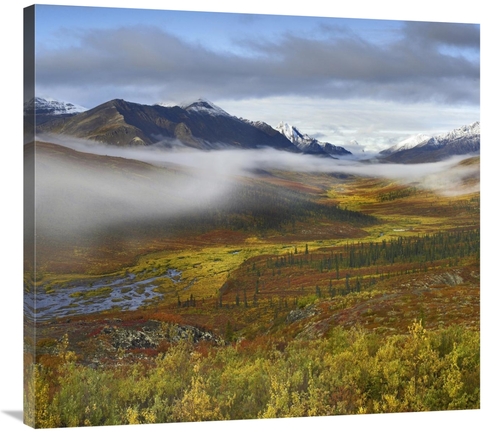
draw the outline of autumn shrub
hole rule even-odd
[[[78,364],[73,355],[61,346],[55,367],[33,364],[33,380],[28,385],[28,392],[35,396],[35,405],[30,406],[30,416],[35,418],[37,427],[147,423],[332,415],[345,414],[428,411],[479,408],[480,394],[479,332],[456,327],[429,332],[418,322],[413,322],[406,334],[384,337],[356,327],[351,329],[333,328],[327,337],[308,340],[293,340],[288,343],[268,337],[267,342],[261,338],[256,346],[251,343],[206,347],[200,352],[194,342],[182,341],[172,344],[148,364],[137,362],[131,365],[91,367]]]

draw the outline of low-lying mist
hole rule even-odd
[[[188,148],[175,143],[167,148],[162,145],[138,148],[121,148],[78,139],[58,136],[39,136],[36,141],[58,144],[84,154],[72,153],[63,157],[56,151],[51,152],[37,151],[36,164],[36,206],[37,230],[48,235],[59,236],[65,233],[86,231],[118,223],[135,223],[150,219],[175,218],[216,208],[232,200],[239,191],[239,184],[234,177],[251,178],[256,170],[280,170],[301,173],[337,173],[393,179],[401,183],[433,190],[441,194],[454,194],[463,193],[464,189],[457,188],[465,179],[479,172],[479,165],[469,166],[457,164],[466,157],[457,157],[443,162],[409,165],[371,162],[347,161],[291,153],[267,148],[246,150],[230,150],[204,151]],[[112,158],[96,158],[95,155],[107,156]],[[473,188],[479,189],[478,183]]]
[[[132,153],[122,157],[99,158],[75,152],[60,154],[51,147],[37,146],[35,168],[36,177],[35,200],[35,208],[37,233],[54,238],[92,233],[96,229],[124,225],[142,224],[146,221],[174,218],[179,218],[186,214],[197,213],[221,204],[233,193],[234,185],[225,178],[176,167],[160,168],[131,159]]]

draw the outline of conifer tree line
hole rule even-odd
[[[236,276],[227,283],[227,293],[233,292],[224,302],[228,305],[257,306],[259,299],[265,299],[279,291],[285,300],[289,296],[300,296],[313,295],[319,298],[331,298],[368,289],[379,281],[403,274],[426,272],[433,266],[456,266],[463,259],[479,260],[479,235],[479,229],[465,229],[437,233],[430,235],[406,237],[399,237],[379,242],[348,242],[340,247],[311,251],[308,244],[301,248],[294,247],[286,254],[268,256],[260,258],[254,256],[246,266],[246,273],[240,277]],[[306,283],[307,289],[293,282],[294,275],[307,275],[310,283]],[[242,300],[240,291],[243,293],[244,303]]]
[[[293,252],[284,255],[267,258],[267,268],[279,268],[294,266],[315,268],[321,271],[330,271],[334,270],[338,273],[340,269],[352,269],[378,265],[401,263],[432,263],[440,260],[454,258],[461,258],[478,255],[480,251],[480,233],[478,228],[471,230],[456,230],[448,232],[440,232],[430,235],[403,237],[377,242],[347,242],[341,249],[333,248],[329,251],[321,250],[313,253],[309,252],[309,248],[306,244],[302,254]]]

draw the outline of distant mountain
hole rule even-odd
[[[427,142],[433,137],[421,134],[417,134],[408,138],[393,146],[380,152],[380,154],[387,155],[397,152],[410,149]]]
[[[480,152],[480,122],[476,122],[455,129],[448,133],[433,137],[422,135],[418,135],[411,137],[392,147],[382,151],[379,154],[379,159],[386,162],[405,163],[412,163],[433,162],[445,159],[454,155],[459,155],[474,154]]]
[[[365,150],[363,146],[359,144],[357,140],[350,140],[347,146],[348,148],[347,150],[351,149],[349,150],[354,154],[352,155],[364,156]]]
[[[35,97],[24,104],[24,116],[36,116],[36,121],[38,124],[43,123],[56,117],[68,117],[86,111],[87,109],[81,106],[70,103],[47,98]]]
[[[86,110],[85,108],[68,102],[64,102],[53,99],[35,97],[30,100],[25,102],[23,107],[24,117],[24,128],[25,138],[31,141],[37,128],[37,131],[41,124],[51,121],[55,123],[63,119],[77,114]]]
[[[57,120],[40,125],[38,131],[69,135],[120,146],[149,145],[158,143],[168,147],[178,145],[183,145],[200,149],[245,148],[271,147],[282,150],[296,151],[295,147],[287,138],[273,130],[257,127],[248,122],[231,115],[210,102],[202,99],[180,106],[144,105],[116,99],[61,121]]]
[[[309,154],[327,156],[344,156],[349,155],[352,153],[342,147],[333,145],[327,142],[321,142],[316,139],[312,138],[306,134],[301,133],[297,128],[285,122],[280,122],[275,129],[289,139],[302,153]]]
[[[239,118],[243,121],[247,123],[260,130],[266,134],[271,137],[278,136],[283,136],[283,134],[279,131],[275,129],[268,124],[262,121],[252,121],[247,119]],[[288,149],[288,150],[293,152],[300,153],[300,149],[296,146],[289,140],[292,145],[293,145],[292,148]],[[287,137],[284,138],[288,139]]]

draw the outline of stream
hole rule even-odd
[[[141,279],[141,276],[130,273],[125,276],[106,277],[75,281],[55,286],[47,291],[47,285],[38,287],[35,293],[25,291],[24,300],[24,312],[31,320],[43,321],[72,315],[89,314],[113,309],[124,310],[135,310],[141,306],[164,295],[154,291],[160,285],[156,280],[168,278],[175,283],[181,282],[182,272],[175,269],[169,269],[164,273],[158,276]]]

